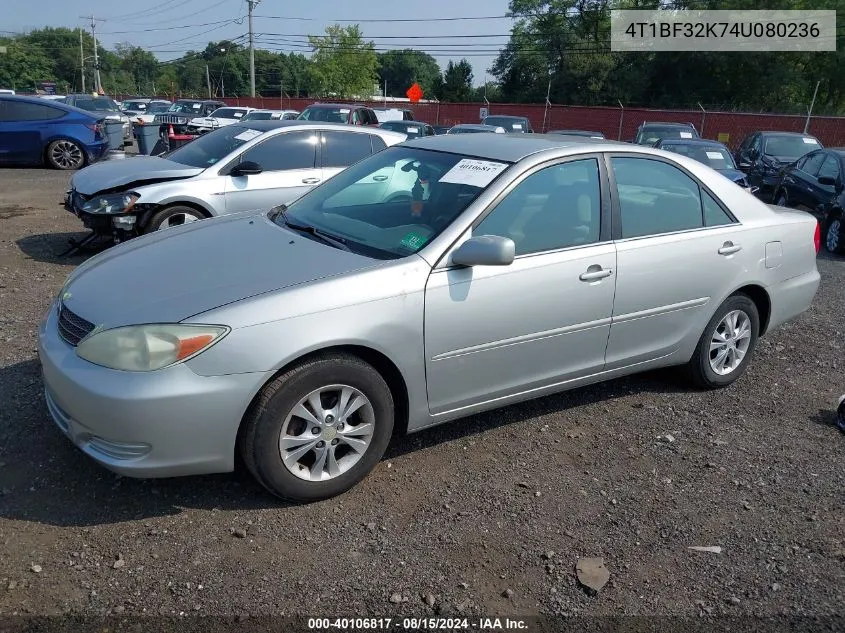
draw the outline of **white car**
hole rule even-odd
[[[379,123],[382,123],[390,121],[410,121],[415,120],[413,113],[410,109],[398,108],[373,108]]]
[[[296,110],[288,109],[283,110],[261,109],[255,109],[246,114],[241,120],[243,121],[260,120],[295,120],[299,116],[300,112]]]
[[[195,133],[204,132],[223,127],[239,122],[243,117],[254,110],[254,108],[246,107],[222,107],[214,111],[206,117],[202,117],[194,118],[190,120],[187,127],[189,133]]]

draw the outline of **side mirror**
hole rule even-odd
[[[243,161],[232,168],[230,172],[230,176],[237,177],[252,175],[256,175],[262,173],[263,169],[259,164],[253,161]]]
[[[453,252],[451,261],[454,265],[470,267],[475,266],[508,266],[514,261],[515,253],[515,245],[512,239],[497,236],[483,235],[470,238],[466,241]]]

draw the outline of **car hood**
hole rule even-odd
[[[190,124],[195,125],[206,125],[210,126],[215,125],[217,126],[235,123],[240,119],[228,118],[206,117],[198,117],[190,120]]]
[[[149,156],[139,156],[128,160],[99,162],[89,166],[76,173],[71,180],[71,188],[86,196],[93,195],[103,191],[116,190],[149,183],[192,177],[204,172],[202,168],[192,167],[161,158]]]
[[[218,307],[250,297],[285,288],[380,265],[381,261],[346,252],[295,234],[270,222],[264,214],[243,213],[200,221],[181,227],[168,229],[121,244],[82,264],[71,276],[62,291],[64,304],[76,314],[104,328],[147,323],[174,323]]]

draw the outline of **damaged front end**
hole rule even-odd
[[[141,225],[158,209],[158,205],[139,203],[140,194],[134,191],[114,192],[102,192],[92,195],[85,195],[71,188],[66,194],[64,208],[78,217],[86,228],[99,237],[109,237],[116,244],[139,235]]]

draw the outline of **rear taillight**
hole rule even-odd
[[[93,123],[91,124],[85,124],[85,126],[94,132],[95,138],[101,138],[103,133],[102,126],[98,123]]]
[[[817,255],[820,251],[821,245],[821,227],[818,221],[816,224],[814,236],[814,245]]]

